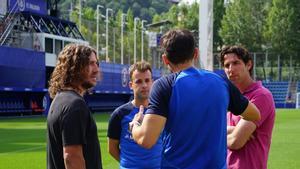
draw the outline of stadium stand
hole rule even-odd
[[[24,104],[23,100],[18,99],[14,98],[10,98],[12,99],[1,99],[0,102],[0,113],[3,114],[11,113],[28,114],[28,113],[31,114],[32,110],[24,105]]]
[[[276,107],[277,108],[282,108],[286,106],[286,100],[288,96],[288,90],[289,82],[285,81],[276,82],[263,82],[263,85],[270,90],[273,95]]]

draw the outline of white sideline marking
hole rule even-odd
[[[38,149],[45,148],[45,146],[40,146],[36,147],[29,148],[18,150],[8,152],[0,153],[0,157],[2,155],[5,155],[13,153],[24,152],[32,150],[37,150]]]

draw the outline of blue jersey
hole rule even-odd
[[[226,127],[226,114],[228,109],[236,114],[241,114],[246,108],[248,104],[248,100],[242,96],[238,89],[232,85],[230,81],[219,76],[211,72],[202,70],[198,70],[194,68],[189,68],[178,73],[169,75],[161,78],[154,83],[150,95],[150,103],[145,114],[158,114],[167,118],[164,130],[163,143],[162,168],[191,169],[222,169],[226,168],[226,154],[227,152],[226,137],[227,132]]]
[[[115,139],[120,141],[120,168],[123,169],[160,169],[162,149],[162,140],[163,139],[159,138],[156,144],[150,149],[146,149],[138,145],[133,139],[131,134],[128,130],[128,126],[134,117],[135,114],[139,112],[139,108],[132,106],[134,105],[130,102],[123,105],[116,109],[113,113],[110,119],[108,128],[108,132],[107,136],[110,138]]]

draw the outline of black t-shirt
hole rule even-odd
[[[62,91],[56,95],[50,107],[47,119],[47,169],[64,169],[63,148],[64,146],[73,145],[82,145],[83,151],[83,155],[85,159],[86,169],[101,169],[102,167],[100,147],[99,140],[98,142],[97,127],[95,121],[88,108],[84,100],[80,95],[73,91]]]

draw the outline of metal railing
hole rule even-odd
[[[16,23],[15,16],[16,16],[16,12],[15,12],[18,5],[18,2],[16,2],[13,7],[9,12],[5,19],[4,18],[3,24],[3,28],[4,30],[2,34],[1,33],[0,41],[0,45],[3,45],[10,34],[13,28]]]

